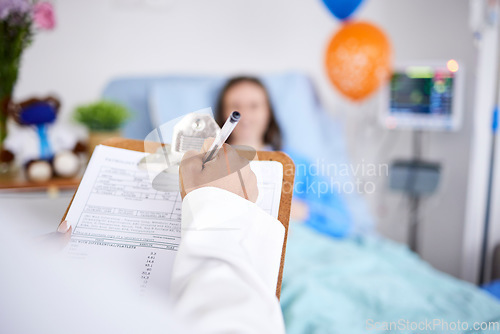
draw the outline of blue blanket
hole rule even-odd
[[[500,321],[500,303],[477,287],[435,270],[404,246],[385,239],[374,237],[360,237],[352,239],[334,239],[320,234],[305,226],[292,223],[290,228],[281,297],[281,303],[287,329],[287,333],[337,333],[341,334],[372,333],[383,332],[384,326],[394,333],[454,333],[467,332],[462,330],[446,330],[446,325],[453,326],[452,322],[467,322],[470,329],[475,322],[490,321]],[[411,330],[410,325],[426,326],[425,322],[432,322],[438,319],[433,330]],[[401,325],[409,328],[394,328],[395,324]],[[498,329],[481,333],[493,332],[498,333]]]

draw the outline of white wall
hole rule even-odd
[[[375,121],[376,103],[372,100],[360,106],[353,106],[341,99],[329,84],[324,73],[323,56],[329,38],[338,27],[338,21],[329,14],[319,0],[156,0],[149,3],[169,3],[169,6],[140,6],[141,0],[57,0],[56,5],[58,27],[54,32],[38,34],[32,47],[25,53],[21,75],[15,96],[19,98],[55,91],[62,99],[65,117],[77,104],[98,98],[103,87],[114,76],[137,74],[207,73],[214,74],[242,72],[253,73],[273,72],[294,69],[309,73],[317,84],[322,99],[329,109],[346,120],[352,157],[358,161],[387,163],[395,157],[405,157],[410,147],[409,134],[405,132],[389,133],[379,128]],[[470,124],[470,111],[474,73],[474,49],[468,26],[467,0],[368,0],[356,16],[375,22],[385,29],[393,42],[396,60],[461,58],[468,69],[466,112],[463,131],[455,134],[430,134],[425,136],[424,157],[443,162],[444,178],[438,194],[424,201],[422,221],[422,253],[424,258],[440,269],[455,275],[459,275],[465,198]],[[377,193],[369,198],[374,212],[378,217],[381,232],[397,241],[405,241],[408,207],[403,197],[385,190],[385,179],[379,179]]]

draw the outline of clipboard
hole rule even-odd
[[[274,152],[266,151],[257,151],[257,160],[262,161],[275,161],[280,162],[283,166],[283,172],[282,189],[279,208],[278,219],[285,228],[285,233],[276,290],[276,295],[279,300],[281,289],[285,257],[288,231],[292,199],[295,170],[295,166],[293,161],[286,153],[278,151]],[[100,143],[103,145],[118,148],[141,152],[151,153],[155,153],[157,148],[162,144],[151,142],[145,145],[144,141],[131,139],[119,138],[112,138]],[[65,219],[75,195],[74,195],[68,206],[61,221]],[[145,146],[148,148],[145,150]]]

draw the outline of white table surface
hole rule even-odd
[[[36,236],[55,231],[74,193],[74,189],[69,191],[61,191],[56,194],[51,196],[46,192],[16,192],[0,191],[0,230],[7,224],[16,231],[27,236]]]

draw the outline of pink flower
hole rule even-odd
[[[53,29],[55,26],[55,19],[53,7],[51,3],[47,2],[40,2],[35,4],[33,10],[34,10],[33,19],[35,23],[39,28],[49,30]]]

